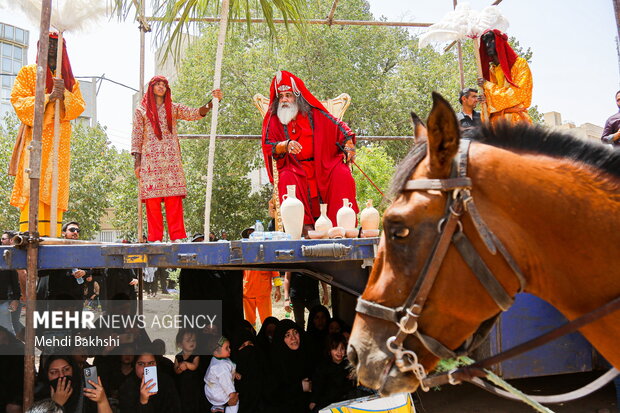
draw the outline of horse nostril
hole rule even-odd
[[[358,363],[358,357],[357,352],[352,344],[349,344],[347,353],[348,359],[351,364],[356,367]]]

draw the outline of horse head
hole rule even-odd
[[[429,259],[437,250],[443,227],[455,226],[457,231],[475,233],[471,222],[465,220],[457,226],[445,221],[452,214],[448,208],[457,191],[437,190],[423,185],[441,182],[458,187],[459,180],[454,179],[455,157],[459,151],[460,135],[459,125],[452,107],[439,94],[433,93],[433,105],[426,127],[412,114],[416,131],[416,146],[401,165],[394,178],[395,200],[385,212],[383,219],[383,233],[376,258],[366,287],[358,303],[358,310],[348,348],[349,360],[356,366],[360,382],[385,394],[416,391],[426,373],[434,368],[441,357],[446,357],[467,342],[485,320],[492,320],[500,311],[495,301],[484,293],[484,289],[471,273],[454,246],[448,246],[440,263],[433,263]],[[438,267],[433,282],[429,285],[423,279],[432,266]],[[421,290],[428,290],[422,302],[417,301]],[[482,242],[477,236],[475,244],[479,249]],[[449,234],[448,245],[453,234]]]

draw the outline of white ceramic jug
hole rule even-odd
[[[316,231],[322,232],[326,232],[333,227],[333,223],[331,221],[327,216],[327,204],[320,204],[320,209],[321,215],[316,221],[314,226]]]
[[[304,207],[302,202],[296,198],[296,185],[287,185],[287,194],[283,195],[283,201],[281,204],[281,213],[284,230],[287,234],[290,234],[293,240],[297,240],[301,239],[302,229],[303,231],[304,213]]]
[[[352,204],[347,198],[343,198],[343,207],[338,210],[337,215],[337,226],[342,227],[346,229],[352,229],[356,227],[355,225],[356,221],[356,216],[355,211],[351,208]]]
[[[366,207],[362,211],[360,215],[360,222],[363,230],[375,230],[379,228],[380,219],[380,215],[378,211],[373,207],[373,203],[370,198],[367,202]]]

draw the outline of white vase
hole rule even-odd
[[[320,204],[320,209],[321,215],[316,221],[314,226],[316,231],[322,232],[326,232],[333,227],[333,223],[327,216],[327,204]]]
[[[298,199],[296,197],[295,185],[287,185],[287,194],[283,195],[283,201],[280,208],[285,233],[290,234],[293,240],[297,240],[301,239],[302,229],[303,231],[304,213],[304,207],[302,202]]]
[[[360,215],[360,222],[363,230],[375,230],[379,228],[380,219],[380,215],[378,211],[374,208],[372,200],[368,200],[366,206],[362,211]]]
[[[338,210],[337,215],[337,226],[342,227],[346,229],[352,229],[356,227],[355,222],[356,224],[356,215],[355,211],[351,208],[352,204],[347,198],[343,198],[343,207]]]

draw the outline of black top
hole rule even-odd
[[[0,272],[0,301],[13,300],[19,300],[21,293],[18,278],[17,271],[13,270],[4,270]]]
[[[158,365],[158,392],[150,397],[146,405],[141,405],[139,392],[141,381],[135,374],[125,380],[120,389],[120,413],[176,413],[181,412],[179,397],[172,379],[166,374],[160,373]]]
[[[481,120],[480,113],[474,110],[473,113],[473,118],[461,111],[457,113],[457,119],[460,123],[462,129],[467,129],[481,126]]]
[[[349,394],[355,387],[355,381],[351,377],[352,368],[346,358],[338,364],[334,363],[331,359],[325,361],[319,365],[312,379],[312,384],[313,388],[312,395],[312,399],[317,405],[319,410],[329,405],[340,401],[347,400]]]
[[[290,289],[289,293],[291,299],[310,300],[319,299],[319,289],[317,280],[309,276],[305,275],[301,273],[292,272],[290,280]]]

